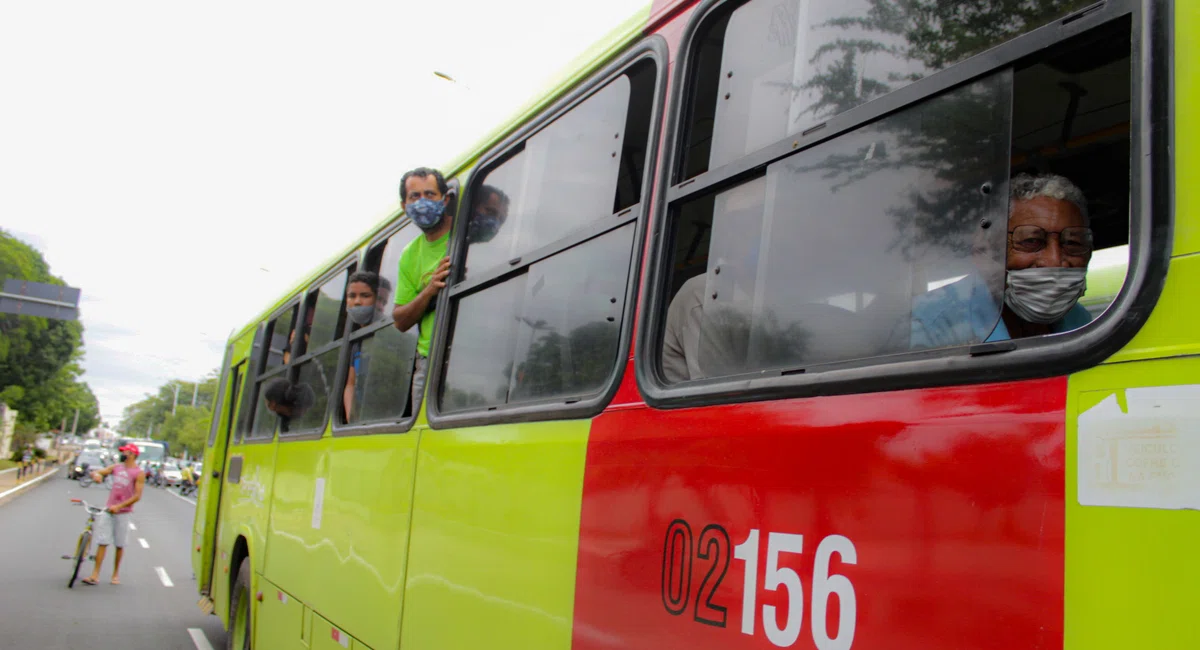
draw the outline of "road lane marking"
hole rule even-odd
[[[129,529],[132,530],[137,530],[137,529],[134,523],[130,522],[129,525]]]
[[[162,584],[166,587],[174,587],[173,583],[163,567],[155,567],[155,570],[159,577]]]
[[[35,484],[51,476],[58,474],[58,470],[54,470],[8,490],[0,494],[0,500],[10,495]]]
[[[187,630],[197,650],[213,650],[213,647],[202,630],[198,628],[188,628]]]
[[[149,548],[149,545],[147,541],[143,538],[138,538],[138,540],[140,544],[143,548]]]
[[[196,505],[196,501],[190,499],[168,489],[167,492],[172,495],[193,505]]]

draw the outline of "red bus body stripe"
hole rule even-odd
[[[574,648],[772,648],[763,631],[762,605],[776,605],[781,626],[789,602],[784,589],[765,590],[765,556],[759,555],[755,635],[742,634],[744,562],[732,561],[715,591],[712,564],[724,560],[691,558],[689,576],[676,575],[681,559],[664,562],[664,554],[680,551],[664,538],[673,521],[683,520],[696,538],[711,523],[724,528],[732,546],[744,542],[752,530],[804,536],[803,553],[780,556],[780,565],[796,570],[804,587],[804,621],[795,648],[815,648],[810,620],[814,556],[820,541],[833,534],[849,538],[858,554],[855,565],[834,559],[828,571],[848,577],[856,595],[854,649],[1061,648],[1063,627],[1065,380],[1061,377],[1024,382],[789,400],[671,411],[626,407],[597,417],[589,441],[583,495],[574,624]],[[672,599],[689,583],[686,612],[669,613],[663,590],[664,573],[671,573]],[[833,597],[826,613],[828,635],[837,636],[840,601]],[[724,628],[710,621],[722,607],[727,612]]]

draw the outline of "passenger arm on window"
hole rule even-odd
[[[412,295],[411,285],[407,287],[402,286],[397,289],[397,303],[393,310],[394,325],[401,331],[407,331],[421,320],[429,307],[436,299],[438,292],[445,287],[450,263],[448,257],[442,259],[435,270],[428,284],[407,301],[403,303],[399,302],[405,297],[405,293]],[[400,284],[405,284],[405,274],[400,272]]]

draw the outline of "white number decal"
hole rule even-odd
[[[759,531],[752,528],[746,541],[734,548],[734,558],[745,562],[743,590],[742,617],[741,633],[752,636],[755,632],[756,608]]]
[[[776,607],[772,605],[763,605],[764,629],[769,640],[778,647],[790,647],[797,639],[802,626],[804,599],[802,585],[799,575],[792,569],[778,566],[780,553],[801,553],[803,549],[803,535],[782,533],[769,533],[765,583],[765,588],[770,591],[774,591],[781,585],[788,591],[788,609],[784,626],[779,628]]]
[[[840,554],[843,563],[855,565],[857,560],[854,544],[847,538],[840,535],[832,535],[823,539],[816,552],[814,566],[812,590],[812,630],[814,643],[819,650],[849,650],[853,642],[856,624],[856,599],[853,587],[849,579],[842,575],[829,575],[829,567],[832,554]],[[832,638],[828,635],[826,620],[828,600],[831,594],[837,595],[839,602],[839,618],[837,636]]]
[[[852,541],[842,535],[830,535],[819,544],[814,558],[811,614],[813,642],[819,650],[848,650],[852,647],[856,624],[856,598],[852,583],[847,577],[829,572],[832,557],[836,552],[845,564],[857,564],[857,553]],[[804,614],[804,595],[802,581],[794,569],[779,566],[781,555],[785,553],[799,554],[803,552],[803,534],[768,533],[765,584],[766,590],[775,591],[781,586],[787,591],[788,604],[784,625],[780,627],[777,609],[774,605],[763,605],[761,614],[767,639],[777,647],[790,647],[796,642],[802,629]],[[735,547],[733,557],[745,563],[743,587],[741,633],[754,636],[757,617],[758,564],[760,531],[753,528],[744,542]],[[833,594],[839,598],[839,617],[836,637],[829,637],[826,621],[829,599]]]

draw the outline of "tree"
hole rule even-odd
[[[196,395],[196,407],[211,410],[214,404],[219,378],[219,370],[213,370],[200,382],[189,382],[182,380],[171,380],[159,387],[154,395],[147,394],[145,398],[125,408],[118,430],[128,436],[144,436],[149,434],[156,439],[164,439],[158,433],[170,417],[174,406],[176,412],[185,407],[190,408],[194,390]],[[175,393],[178,388],[178,401]]]
[[[98,404],[89,387],[78,380],[82,372],[82,325],[78,322],[0,313],[0,398],[19,412],[19,421],[37,430],[45,430],[60,424],[63,418],[73,421],[75,410],[80,409],[80,429],[85,430],[98,421]],[[0,229],[0,281],[12,278],[57,285],[65,285],[61,279],[51,275],[48,264],[35,249]]]
[[[189,405],[177,408],[175,415],[168,416],[161,429],[160,439],[166,440],[174,453],[185,450],[193,457],[201,454],[206,443],[212,418],[212,411],[206,407],[198,407],[194,408]]]

